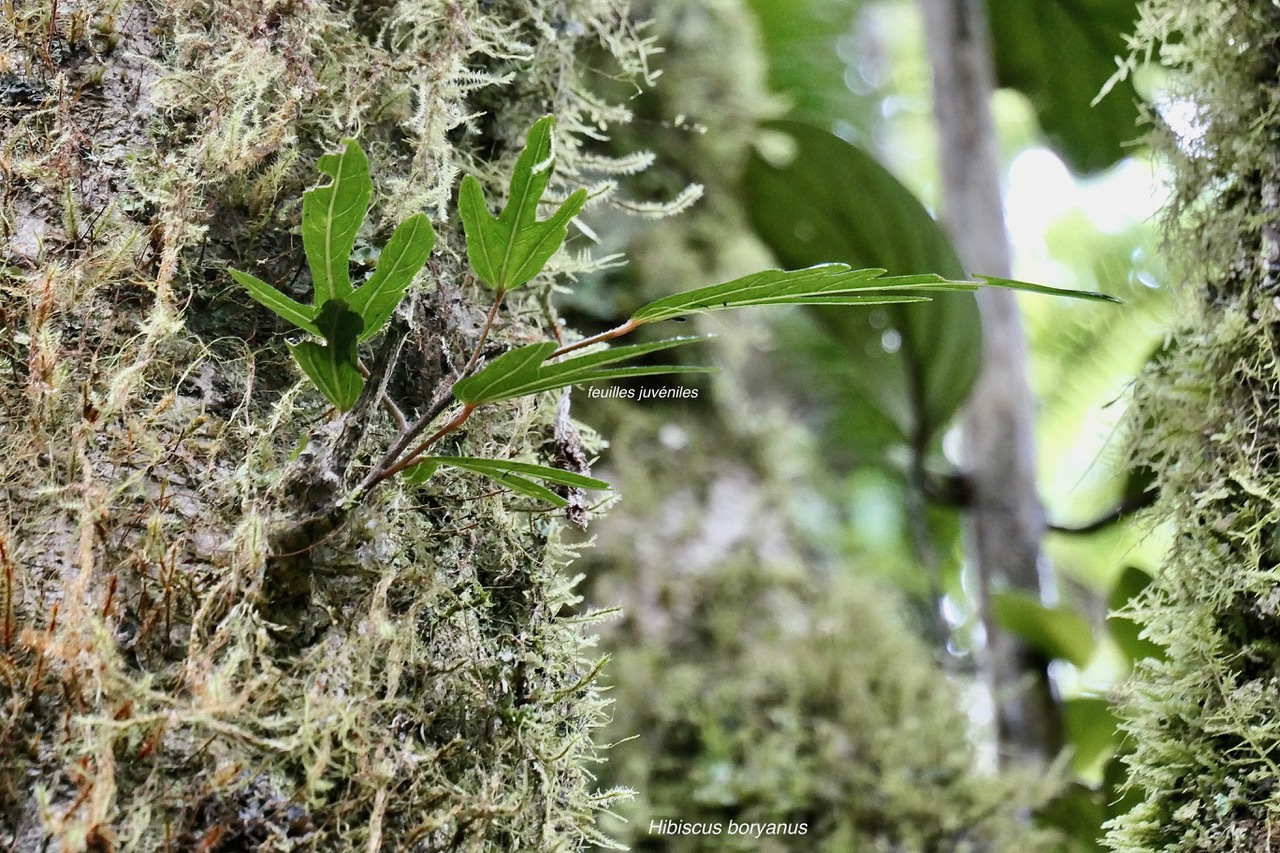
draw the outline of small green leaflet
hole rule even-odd
[[[568,501],[559,495],[534,481],[536,480],[574,488],[605,490],[610,488],[609,484],[597,479],[556,468],[507,460],[469,457],[425,457],[417,464],[404,470],[406,481],[416,485],[424,483],[441,467],[451,467],[477,473],[517,492],[563,507],[568,505]]]
[[[364,323],[359,315],[350,310],[343,299],[334,299],[325,303],[316,319],[316,326],[326,341],[325,345],[307,342],[289,346],[291,352],[304,372],[331,403],[340,411],[346,412],[353,407],[362,392],[365,382],[358,368],[357,343]]]
[[[693,313],[759,305],[822,305],[875,304],[927,301],[929,292],[970,291],[987,286],[1096,301],[1119,302],[1112,297],[1099,293],[1061,289],[1007,279],[982,276],[973,281],[955,281],[933,274],[884,277],[884,269],[852,269],[846,264],[823,264],[797,270],[767,270],[727,282],[665,297],[645,305],[631,316],[636,325],[665,320]]]
[[[712,372],[712,368],[680,365],[650,365],[619,367],[607,366],[655,352],[706,340],[712,336],[687,336],[650,343],[615,347],[547,364],[546,360],[559,346],[554,342],[545,342],[524,346],[503,354],[476,373],[455,383],[453,393],[458,400],[473,407],[585,383],[621,378],[650,375]]]
[[[436,234],[425,214],[417,213],[412,215],[398,226],[381,253],[375,271],[366,283],[354,292],[349,301],[350,308],[363,318],[364,326],[359,340],[364,341],[376,335],[391,317],[413,279],[422,268],[434,247]]]
[[[332,183],[307,190],[303,199],[302,236],[315,290],[315,304],[318,308],[331,299],[348,297],[352,291],[349,274],[349,259],[357,235],[367,212],[373,189],[370,177],[368,160],[355,139],[343,139],[344,151],[323,155],[318,162],[318,170],[332,178]]]
[[[537,275],[566,239],[568,222],[580,212],[587,198],[586,190],[575,191],[547,221],[537,221],[537,209],[548,184],[554,165],[553,139],[554,117],[549,115],[539,120],[530,130],[525,147],[518,159],[511,179],[507,204],[496,219],[489,211],[479,182],[471,175],[464,177],[459,194],[459,210],[465,230],[469,262],[477,276],[494,289],[504,292],[523,285]]]
[[[251,275],[236,269],[229,269],[230,275],[248,291],[251,297],[281,317],[299,328],[318,336],[320,333],[314,322],[315,310],[298,302],[270,285]]]

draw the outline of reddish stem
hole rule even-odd
[[[597,343],[605,342],[629,333],[637,329],[640,325],[634,319],[630,319],[623,324],[607,331],[562,347],[553,352],[549,358],[555,358]]]
[[[386,468],[374,479],[374,483],[380,482],[400,472],[416,463],[418,458],[437,441],[462,426],[468,419],[477,406],[471,404],[465,404],[458,414],[434,433],[407,453],[400,461]]]

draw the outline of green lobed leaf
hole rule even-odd
[[[558,347],[555,341],[547,341],[516,348],[500,355],[479,371],[456,382],[452,389],[454,396],[461,402],[475,405],[499,399],[506,399],[501,394],[514,383],[535,375],[538,368]]]
[[[1066,660],[1079,667],[1086,667],[1093,653],[1094,643],[1090,626],[1084,617],[1065,607],[1047,607],[1032,595],[1011,590],[994,593],[991,597],[992,610],[996,620],[1001,626],[1049,658]]]
[[[290,350],[300,367],[327,399],[340,411],[348,411],[354,406],[364,387],[365,381],[358,368],[357,342],[364,323],[359,315],[349,309],[343,299],[333,299],[324,304],[316,319],[316,326],[326,341],[325,346],[312,341],[290,346]]]
[[[537,480],[570,487],[601,490],[610,488],[609,484],[603,481],[557,468],[507,460],[471,457],[427,457],[417,464],[405,470],[405,477],[413,484],[423,484],[439,467],[452,467],[477,473],[516,491],[551,503],[559,507],[567,506],[569,502],[559,495],[532,480]]]
[[[315,310],[293,299],[270,285],[251,275],[235,269],[229,269],[230,276],[247,290],[252,298],[298,328],[318,336],[320,333],[314,322]]]
[[[546,360],[558,347],[553,341],[529,345],[504,353],[478,372],[454,384],[453,393],[459,401],[473,406],[521,397],[570,386],[613,379],[651,375],[711,372],[712,368],[677,365],[647,365],[610,368],[606,366],[656,352],[705,340],[711,336],[689,336],[642,344],[614,347],[548,364]]]
[[[349,272],[350,255],[357,235],[366,216],[373,190],[367,158],[355,139],[343,139],[343,151],[322,156],[318,163],[318,171],[332,178],[331,183],[307,190],[303,199],[302,238],[315,289],[314,302],[317,310],[330,300],[348,297],[352,291]]]
[[[468,259],[478,278],[495,289],[505,291],[521,286],[537,275],[566,239],[568,222],[580,212],[587,198],[586,190],[575,191],[546,221],[537,221],[537,210],[548,184],[554,165],[553,137],[555,117],[548,115],[536,122],[529,132],[525,146],[514,167],[506,205],[497,218],[489,212],[480,183],[472,176],[464,176],[459,195],[459,209],[467,239]]]
[[[397,227],[381,253],[375,271],[366,283],[355,291],[348,301],[351,309],[363,319],[364,325],[360,337],[361,342],[377,334],[391,317],[413,279],[422,268],[434,247],[436,238],[433,227],[425,214],[418,213],[410,216]]]
[[[766,270],[724,283],[664,297],[641,307],[631,317],[637,323],[650,323],[699,312],[763,305],[797,304],[876,304],[928,300],[927,296],[907,291],[973,290],[980,286],[977,282],[948,281],[935,274],[884,279],[884,269],[851,269],[847,264],[831,263],[795,270]]]

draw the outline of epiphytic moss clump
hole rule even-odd
[[[1170,70],[1167,104],[1192,118],[1179,126],[1155,120],[1154,144],[1172,166],[1174,191],[1166,219],[1166,250],[1177,277],[1184,311],[1167,350],[1155,360],[1138,387],[1133,425],[1137,460],[1159,471],[1160,501],[1153,517],[1171,525],[1171,553],[1160,575],[1137,609],[1149,636],[1167,649],[1167,659],[1143,663],[1124,690],[1123,714],[1135,751],[1129,760],[1133,779],[1146,801],[1113,823],[1108,842],[1117,851],[1261,851],[1273,848],[1280,809],[1277,756],[1280,746],[1280,683],[1276,673],[1276,618],[1280,610],[1280,457],[1280,373],[1275,346],[1280,290],[1280,159],[1275,154],[1280,96],[1280,8],[1267,0],[1234,3],[1145,0],[1138,32],[1139,55],[1150,51]]]
[[[0,206],[0,314],[5,322],[0,408],[6,514],[0,542],[0,847],[28,850],[439,849],[574,849],[590,836],[601,796],[589,771],[603,706],[590,677],[596,664],[574,603],[554,520],[513,511],[451,480],[424,496],[388,489],[325,540],[285,549],[278,531],[292,513],[336,488],[362,439],[386,442],[391,428],[322,423],[323,410],[293,382],[280,325],[228,284],[228,265],[307,293],[297,236],[300,197],[320,153],[357,132],[372,157],[378,202],[355,255],[384,245],[391,225],[421,210],[442,226],[431,289],[415,288],[395,323],[405,348],[389,383],[407,390],[457,369],[446,354],[465,351],[482,320],[467,294],[460,227],[448,216],[452,189],[465,170],[494,192],[505,185],[525,130],[548,110],[562,119],[558,193],[593,183],[611,167],[602,157],[578,167],[577,135],[627,117],[586,90],[576,59],[585,44],[600,45],[622,71],[644,82],[648,48],[619,4],[604,0],[427,3],[67,2],[11,5],[0,13]],[[553,437],[555,414],[530,401],[467,431],[459,451],[516,458]],[[537,286],[518,299],[498,339],[520,339],[528,323],[545,324]],[[590,259],[561,255],[558,270],[589,267]],[[286,462],[313,427],[321,436]]]

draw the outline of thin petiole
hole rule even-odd
[[[396,423],[398,431],[403,434],[408,428],[408,424],[407,419],[403,412],[390,396],[385,391],[380,393],[380,402],[392,417]],[[370,378],[371,374],[367,367],[361,362],[357,362],[357,368],[367,382]]]
[[[637,329],[641,325],[633,319],[629,319],[625,323],[607,331],[559,348],[550,355],[548,359],[555,358],[594,344],[611,340],[629,333]]]
[[[403,456],[400,461],[387,467],[380,472],[373,482],[376,483],[391,477],[416,463],[420,456],[440,439],[462,426],[469,418],[477,406],[470,404],[465,404],[458,414],[434,433]]]
[[[468,376],[479,360],[484,344],[491,329],[497,313],[505,295],[505,290],[498,288],[495,299],[488,313],[478,341],[470,358],[460,375],[463,379]]]

